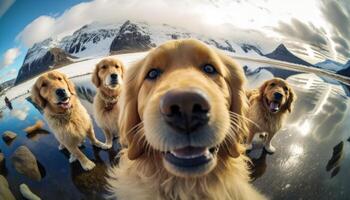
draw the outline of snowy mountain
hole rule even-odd
[[[336,72],[337,71],[342,70],[344,65],[338,62],[328,59],[327,59],[323,61],[315,64],[315,66],[320,68],[325,69]],[[349,64],[350,66],[350,63]]]
[[[129,20],[123,23],[109,24],[104,24],[94,23],[86,25],[76,31],[71,35],[66,36],[62,38],[49,38],[41,42],[35,44],[28,50],[23,63],[16,80],[16,84],[28,79],[37,74],[50,69],[50,66],[58,66],[54,63],[49,61],[48,57],[52,57],[49,52],[52,48],[60,49],[64,55],[72,61],[74,57],[81,58],[93,58],[118,53],[127,52],[144,51],[152,47],[154,47],[171,39],[190,38],[195,38],[219,49],[225,50],[229,53],[249,56],[252,57],[261,57],[264,51],[259,44],[252,41],[237,41],[231,38],[212,37],[202,34],[195,33],[179,27],[175,27],[167,24],[150,24],[143,22],[131,22]]]
[[[265,55],[267,57],[273,59],[289,62],[293,63],[298,64],[309,66],[313,66],[311,67],[315,66],[311,64],[298,57],[293,54],[282,44],[280,44],[274,51],[270,53]]]

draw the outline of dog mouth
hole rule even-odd
[[[68,97],[64,99],[57,103],[58,106],[64,109],[69,109],[71,107],[70,98]]]
[[[214,147],[210,148],[206,147],[196,147],[188,146],[186,147],[172,150],[164,153],[164,159],[168,162],[175,166],[183,168],[194,168],[202,166],[207,164],[214,159],[218,151],[218,147]]]
[[[276,112],[280,111],[281,105],[279,101],[273,100],[269,102],[269,101],[267,98],[266,101],[265,101],[270,112],[274,113],[278,113]]]

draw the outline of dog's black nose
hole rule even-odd
[[[118,74],[112,74],[110,75],[112,80],[117,80],[118,78]]]
[[[190,133],[203,126],[208,123],[209,119],[209,114],[210,106],[208,98],[204,93],[197,89],[179,89],[168,91],[161,99],[160,106],[160,110],[166,122],[172,127],[180,133]]]
[[[56,90],[56,95],[61,98],[67,97],[67,94],[65,89],[62,89],[60,88]]]
[[[281,100],[283,96],[281,93],[277,92],[275,92],[274,95],[275,100]]]

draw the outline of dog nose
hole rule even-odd
[[[60,88],[56,90],[56,95],[59,97],[66,97],[67,95],[66,91],[67,90]]]
[[[160,110],[166,122],[172,127],[180,133],[185,133],[187,134],[192,132],[208,123],[209,119],[209,114],[210,106],[209,101],[206,95],[201,91],[197,89],[179,89],[168,91],[161,99],[160,106]]]
[[[114,80],[118,79],[118,75],[116,74],[112,74],[110,75],[112,80]]]
[[[277,92],[273,94],[275,95],[274,96],[275,100],[281,100],[283,96],[281,93]]]

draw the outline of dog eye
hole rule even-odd
[[[146,79],[154,80],[158,78],[161,74],[161,71],[158,69],[151,69],[147,74]]]
[[[271,83],[270,86],[273,87],[277,84],[274,83]]]
[[[216,74],[217,72],[213,65],[209,64],[205,64],[202,69],[205,73],[210,74]]]
[[[60,77],[58,77],[58,80],[61,81],[63,79]]]
[[[118,65],[114,65],[116,66],[114,67],[118,69],[120,67]]]

